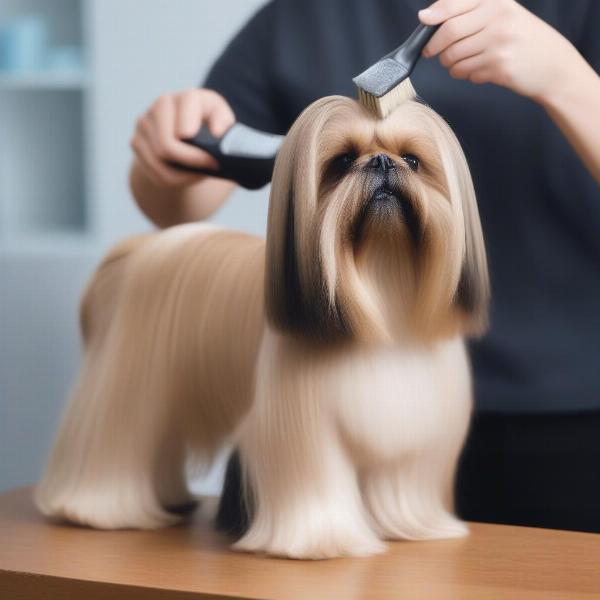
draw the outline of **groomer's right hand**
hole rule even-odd
[[[203,123],[207,123],[213,135],[220,136],[235,122],[235,116],[231,108],[224,98],[215,91],[206,89],[194,89],[161,96],[137,121],[135,131],[130,143],[142,172],[155,184],[164,187],[184,187],[195,184],[206,177],[205,175],[180,171],[167,165],[168,161],[180,163],[188,166],[213,169],[217,167],[216,161],[207,153],[182,141],[195,135]]]

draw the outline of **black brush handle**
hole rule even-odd
[[[192,167],[174,162],[167,163],[172,167],[185,171],[205,174],[210,176],[234,181],[246,189],[258,189],[266,185],[271,181],[276,155],[284,136],[274,135],[254,129],[240,123],[236,123],[220,137],[214,136],[206,125],[202,126],[198,133],[193,137],[182,141],[208,152],[217,162],[219,167],[215,170],[207,168]]]
[[[435,25],[431,26],[422,24],[419,24],[404,43],[398,48],[385,57],[392,58],[405,66],[410,74],[418,61],[424,48],[441,25]]]

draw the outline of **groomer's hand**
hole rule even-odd
[[[460,79],[468,79],[475,83],[494,83],[541,102],[574,70],[579,69],[583,59],[569,41],[549,25],[513,0],[438,0],[418,13],[421,22],[428,25],[442,24],[423,51],[425,57],[437,56],[453,77]]]
[[[225,99],[213,90],[203,89],[194,89],[171,94],[166,94],[157,99],[138,120],[131,142],[140,170],[156,185],[163,187],[187,187],[205,179],[204,175],[180,171],[167,165],[168,160],[193,167],[216,168],[216,162],[209,154],[182,141],[195,135],[203,123],[207,123],[213,135],[222,135],[235,121],[234,113]]]

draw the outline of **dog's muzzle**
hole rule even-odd
[[[381,153],[374,156],[369,160],[365,167],[368,179],[369,193],[365,195],[368,199],[366,209],[373,210],[385,209],[390,210],[401,209],[402,188],[401,184],[400,175],[393,159],[386,154]]]
[[[421,230],[415,209],[403,182],[404,175],[402,171],[391,157],[382,153],[372,157],[365,166],[366,186],[365,195],[366,201],[358,217],[354,228],[355,232],[360,232],[368,220],[373,219],[380,221],[384,224],[394,216],[400,216],[410,231],[412,237],[417,242],[421,236]]]

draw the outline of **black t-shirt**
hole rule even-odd
[[[419,95],[446,118],[462,143],[474,177],[490,265],[492,285],[491,330],[482,340],[470,344],[475,377],[476,402],[479,409],[499,411],[534,411],[600,408],[600,189],[545,112],[537,104],[500,87],[453,80],[436,60],[421,60],[411,78]],[[239,121],[267,131],[285,133],[299,113],[316,98],[331,94],[357,95],[351,78],[402,42],[417,24],[417,11],[428,3],[417,0],[276,0],[263,7],[231,42],[210,72],[205,85],[220,92],[231,104]],[[598,72],[600,68],[600,2],[596,0],[530,0],[522,3],[567,37]]]

